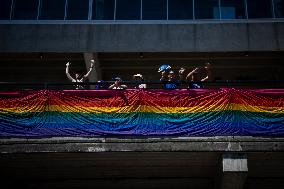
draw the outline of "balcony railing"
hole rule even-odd
[[[11,90],[9,91],[20,90],[38,90],[42,89],[61,90],[68,90],[76,89],[77,85],[83,86],[80,90],[101,89],[108,89],[109,86],[115,82],[111,81],[104,81],[102,82],[84,82],[77,84],[78,83],[62,82],[0,82],[0,91]],[[231,88],[246,88],[255,89],[262,88],[260,89],[267,88],[284,88],[284,80],[214,80],[216,81],[193,82],[177,82],[177,89],[190,89],[190,85],[193,83],[197,83],[203,87],[201,88],[209,88],[207,89],[216,88],[224,88],[222,87]],[[165,82],[163,83],[159,81],[148,81],[138,82],[128,81],[124,81],[120,83],[126,85],[127,85],[128,89],[134,89],[139,84],[146,84],[148,89],[164,89]],[[170,81],[166,83],[171,83]]]

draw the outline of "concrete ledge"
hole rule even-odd
[[[0,153],[22,153],[45,152],[126,152],[124,151],[133,152],[205,152],[209,151],[228,152],[275,152],[284,151],[284,138],[264,138],[242,137],[204,137],[194,138],[190,137],[174,138],[80,138],[75,138],[64,137],[62,138],[48,138],[34,139],[36,138],[28,139],[20,138],[0,139]]]

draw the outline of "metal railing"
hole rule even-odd
[[[127,89],[135,89],[140,84],[146,84],[148,89],[165,89],[164,85],[169,83],[177,85],[177,89],[190,89],[191,84],[196,83],[202,86],[202,88],[250,88],[254,89],[261,88],[261,89],[266,88],[270,89],[271,88],[280,88],[280,89],[284,88],[284,80],[215,80],[217,81],[194,82],[182,82],[174,83],[170,82],[150,81],[138,82],[128,81],[124,81],[120,83],[126,85],[127,85]],[[84,82],[80,83],[64,82],[0,82],[0,91],[6,91],[29,90],[44,90],[42,89],[51,90],[74,90],[80,86],[80,90],[105,90],[109,89],[109,86],[113,84],[113,81],[104,81],[102,82]]]

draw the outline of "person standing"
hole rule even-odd
[[[94,65],[94,61],[92,58],[91,63],[91,65],[88,72],[84,75],[80,74],[82,73],[76,72],[75,74],[75,78],[74,78],[71,76],[69,71],[71,63],[69,62],[66,63],[66,75],[68,79],[72,82],[77,83],[81,83],[85,81],[91,73],[93,69]],[[83,89],[85,88],[81,85],[75,85],[76,89]]]

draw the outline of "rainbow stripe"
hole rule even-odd
[[[29,92],[7,93],[0,93],[0,136],[88,136],[111,135],[166,135],[189,136],[284,136],[284,89],[265,89],[259,90],[237,89],[204,89],[188,90],[184,89],[170,90],[96,90],[82,91],[78,90],[66,91],[50,91],[46,90]]]

